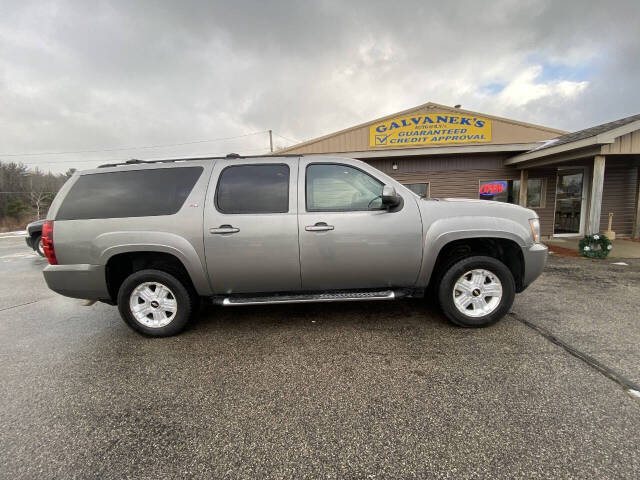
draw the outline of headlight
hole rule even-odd
[[[539,218],[535,218],[533,219],[529,219],[529,222],[531,230],[534,243],[539,243],[540,241],[540,225]]]

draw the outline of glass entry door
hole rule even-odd
[[[577,235],[582,233],[584,194],[583,196],[584,182],[584,169],[562,170],[558,171],[554,230],[554,235]]]

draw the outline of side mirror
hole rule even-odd
[[[390,185],[384,185],[383,187],[381,201],[383,206],[389,209],[397,207],[402,201],[402,198],[398,195],[394,186]]]

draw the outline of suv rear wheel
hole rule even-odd
[[[490,325],[498,321],[508,312],[512,305],[515,297],[515,284],[513,276],[508,267],[500,261],[492,257],[480,256],[474,256],[460,260],[449,267],[441,278],[438,292],[439,302],[444,313],[455,324],[465,327],[482,327]]]
[[[161,270],[148,269],[134,272],[125,279],[120,287],[118,294],[118,307],[123,320],[132,328],[143,334],[156,337],[162,337],[177,334],[185,328],[191,316],[193,308],[192,296],[185,285],[175,276]]]

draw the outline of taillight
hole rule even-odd
[[[44,224],[42,230],[42,243],[44,254],[48,261],[52,265],[56,265],[58,262],[55,253],[53,237],[53,230],[54,222],[50,220],[46,220]]]

